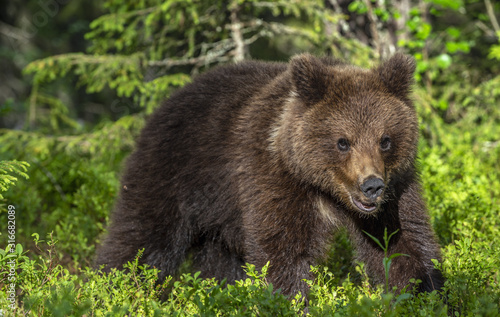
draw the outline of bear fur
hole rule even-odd
[[[268,281],[285,294],[308,293],[304,279],[313,279],[309,267],[324,259],[333,232],[340,227],[347,228],[359,259],[376,282],[384,282],[383,251],[363,230],[383,241],[384,228],[389,233],[399,230],[390,240],[388,254],[401,253],[408,255],[393,259],[388,284],[401,290],[413,278],[422,280],[418,291],[438,290],[443,284],[441,272],[435,269],[431,259],[440,259],[440,251],[430,224],[415,167],[418,137],[418,121],[410,96],[415,64],[411,57],[397,54],[377,67],[365,70],[334,59],[301,54],[292,58],[289,64],[250,61],[209,71],[172,95],[149,119],[138,140],[136,150],[128,160],[122,180],[122,188],[108,229],[109,233],[97,255],[97,265],[106,264],[105,270],[118,268],[135,257],[139,249],[145,248],[141,261],[161,270],[160,277],[174,275],[187,256],[192,255],[193,268],[205,277],[227,278],[229,282],[246,277],[242,267],[247,262],[261,269],[269,260]]]

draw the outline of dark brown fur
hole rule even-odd
[[[418,135],[417,117],[409,96],[415,66],[412,58],[398,54],[377,68],[366,70],[326,58],[321,59],[305,54],[293,58],[289,64],[253,62],[218,68],[203,75],[176,93],[151,117],[138,141],[136,150],[129,159],[122,181],[123,186],[109,229],[109,235],[98,252],[97,263],[119,268],[137,254],[138,249],[145,248],[142,261],[160,269],[162,277],[173,275],[189,253],[193,254],[193,265],[205,275],[233,281],[245,277],[241,267],[246,261],[260,268],[270,260],[268,280],[285,293],[308,292],[303,279],[312,277],[309,268],[323,258],[333,231],[340,226],[346,227],[357,249],[357,255],[377,282],[383,281],[382,251],[362,230],[381,239],[386,226],[389,233],[400,230],[390,241],[389,254],[397,252],[410,255],[394,259],[390,271],[390,285],[402,288],[413,278],[422,279],[420,290],[428,291],[442,286],[441,273],[434,269],[431,260],[441,258],[420,192],[419,180],[414,168]],[[380,187],[366,190],[368,180],[375,180]]]

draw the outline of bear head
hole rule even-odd
[[[303,54],[292,58],[287,73],[290,88],[290,92],[279,118],[273,128],[270,139],[272,151],[276,152],[290,173],[300,181],[316,187],[334,197],[349,209],[366,214],[375,214],[387,199],[391,180],[413,170],[418,140],[418,120],[410,96],[415,68],[414,58],[401,54],[396,54],[376,68],[364,69],[350,65],[331,59],[314,57],[308,54]]]

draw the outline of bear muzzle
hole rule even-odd
[[[365,197],[361,197],[357,198],[353,195],[351,197],[352,203],[361,211],[367,213],[371,213],[375,212],[378,208],[380,200],[385,188],[385,184],[383,180],[377,177],[371,177],[366,180],[360,185],[360,190]]]

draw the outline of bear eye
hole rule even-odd
[[[344,138],[340,138],[338,141],[337,146],[339,150],[343,152],[347,152],[349,150],[350,146],[348,140]]]
[[[390,149],[391,147],[391,140],[389,136],[383,136],[380,142],[380,146],[383,151],[386,151]]]

